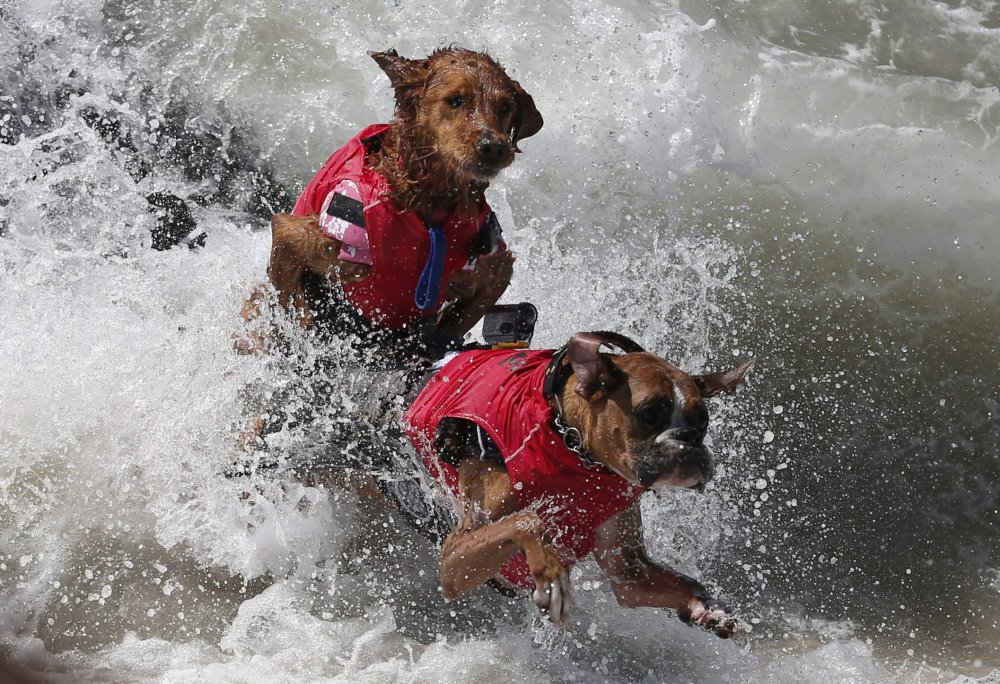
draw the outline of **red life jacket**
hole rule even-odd
[[[553,426],[553,413],[542,389],[548,364],[554,352],[550,350],[462,351],[437,372],[406,412],[402,424],[430,473],[453,492],[458,493],[457,468],[441,461],[432,447],[438,426],[443,418],[461,418],[479,425],[498,445],[522,509],[534,509],[540,516],[563,561],[570,566],[594,550],[596,528],[624,509],[640,496],[644,489],[605,469],[589,469],[576,453],[569,450]],[[513,584],[527,588],[535,586],[523,553],[513,555],[501,569],[502,577]]]
[[[436,303],[422,311],[415,304],[414,293],[430,252],[428,229],[420,218],[412,212],[398,210],[390,198],[390,189],[385,177],[364,165],[369,146],[390,127],[386,124],[374,124],[364,129],[343,147],[334,152],[299,196],[292,213],[297,216],[319,215],[325,200],[341,180],[351,180],[358,186],[364,208],[364,217],[373,264],[369,277],[358,283],[341,285],[347,302],[366,318],[387,328],[397,329],[420,319],[435,316],[446,298],[444,284],[471,259],[480,227],[491,213],[485,200],[480,204],[478,221],[457,221],[452,215],[441,224],[447,243],[440,290]]]

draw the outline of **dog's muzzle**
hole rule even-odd
[[[691,429],[677,429],[666,431],[646,441],[636,450],[633,469],[639,482],[643,487],[657,489],[663,487],[693,488],[708,482],[714,474],[714,460],[711,450],[703,444],[703,434]]]
[[[488,180],[495,176],[501,170],[510,164],[513,158],[511,147],[508,141],[490,134],[484,134],[477,143],[475,149],[476,160],[473,171],[476,176],[484,180]]]

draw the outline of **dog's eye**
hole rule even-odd
[[[655,401],[641,406],[636,409],[635,414],[640,423],[644,426],[650,428],[661,428],[669,422],[670,414],[670,408],[666,403],[659,401]]]
[[[707,430],[709,423],[709,417],[707,411],[700,415],[697,426],[700,430],[705,431]]]
[[[449,106],[456,109],[461,108],[465,103],[465,99],[461,96],[458,95],[449,97],[446,101]]]
[[[512,111],[513,107],[512,103],[508,101],[503,101],[498,108],[498,112],[501,116],[505,116]]]
[[[706,432],[709,424],[709,415],[707,409],[703,406],[699,406],[692,422],[694,424],[695,428],[702,432]]]

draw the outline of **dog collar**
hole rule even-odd
[[[560,436],[566,448],[577,455],[585,467],[594,470],[598,469],[613,473],[628,481],[633,481],[616,469],[595,459],[583,446],[582,433],[576,428],[567,424],[563,418],[563,413],[557,390],[558,385],[565,383],[572,371],[570,366],[570,373],[564,372],[568,365],[563,362],[569,350],[569,343],[554,352],[546,371],[542,387],[543,395],[553,407],[553,427]],[[645,351],[639,344],[622,334],[598,330],[595,334],[601,338],[602,344],[615,347],[626,353]]]
[[[561,406],[557,395],[552,396],[558,410],[553,410],[553,427],[562,439],[565,447],[578,456],[585,468],[592,470],[597,470],[616,475],[627,481],[632,482],[625,474],[614,468],[595,459],[583,446],[583,440],[581,432],[576,428],[567,424],[562,418]]]
[[[593,470],[600,469],[611,471],[608,467],[596,460],[587,450],[583,448],[583,440],[582,435],[578,429],[565,423],[562,419],[560,411],[554,411],[553,416],[553,425],[555,430],[561,437],[565,447],[570,451],[576,454],[585,467]],[[556,402],[558,406],[558,398]]]
[[[583,446],[583,437],[578,428],[568,425],[563,418],[561,405],[556,389],[558,384],[565,381],[569,374],[562,372],[565,367],[562,363],[568,351],[568,345],[564,345],[555,351],[546,370],[543,385],[543,396],[554,406],[552,423],[555,430],[562,440],[566,448],[577,455],[585,467],[592,470],[601,469],[613,472],[610,468],[595,459]]]

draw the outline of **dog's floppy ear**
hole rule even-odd
[[[543,120],[535,105],[532,97],[522,88],[518,82],[514,82],[517,113],[513,121],[510,133],[510,139],[516,150],[518,141],[524,138],[529,137],[539,132],[543,125]]]
[[[394,48],[383,52],[369,52],[369,55],[373,58],[388,77],[392,86],[398,93],[400,89],[424,83],[428,72],[429,64],[427,59],[413,60],[399,56]]]
[[[572,336],[567,346],[567,354],[577,379],[576,394],[589,401],[598,390],[606,390],[615,385],[620,378],[620,372],[606,358],[601,356],[599,352],[600,348],[605,342],[598,334],[585,332],[576,334]]]
[[[722,393],[733,393],[741,381],[754,366],[756,361],[751,360],[732,370],[696,376],[692,376],[703,397],[710,397]]]

